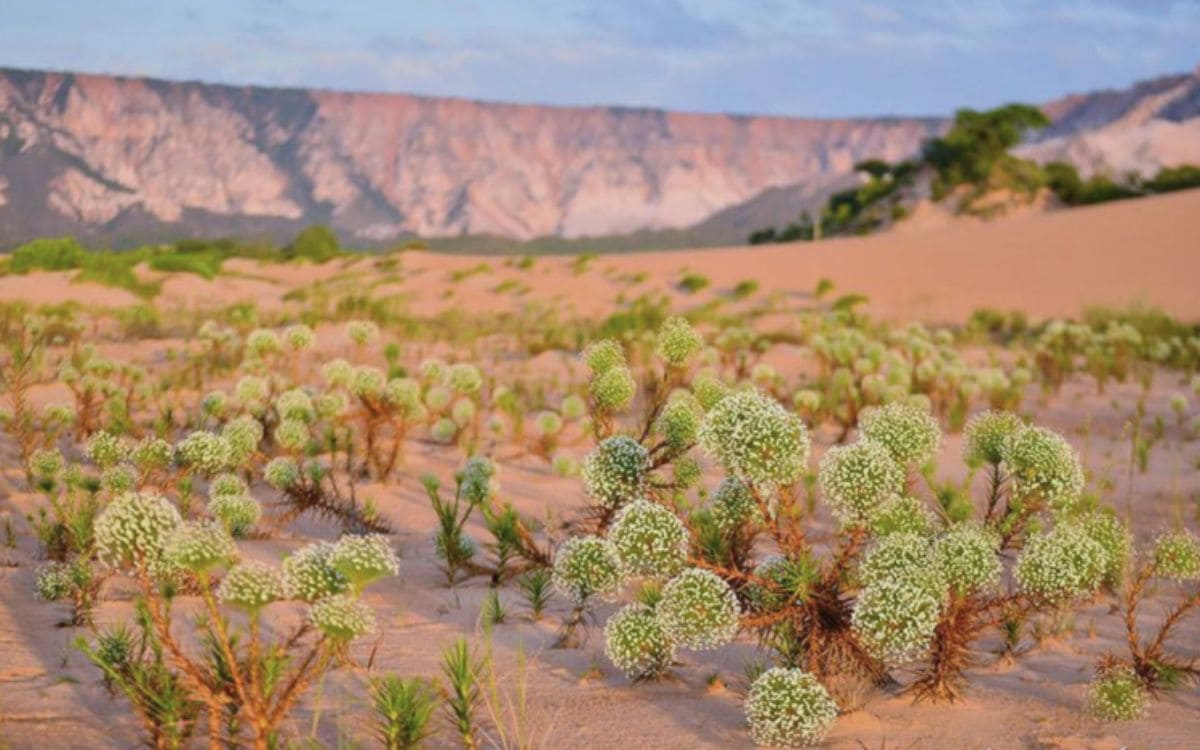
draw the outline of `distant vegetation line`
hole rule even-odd
[[[833,194],[815,218],[803,211],[797,220],[781,228],[767,227],[752,232],[747,239],[752,244],[817,240],[823,236],[859,235],[873,233],[905,218],[918,198],[928,197],[935,201],[954,201],[956,213],[986,217],[1004,209],[986,198],[1003,192],[1029,203],[1043,190],[1048,190],[1065,206],[1089,205],[1200,187],[1200,167],[1188,164],[1164,168],[1149,179],[1135,173],[1118,178],[1102,174],[1083,179],[1074,165],[1057,161],[1042,165],[1009,153],[1028,133],[1048,126],[1050,121],[1040,109],[1021,103],[984,111],[960,109],[949,132],[926,142],[917,158],[893,164],[875,158],[855,164],[855,170],[866,178],[865,184]]]

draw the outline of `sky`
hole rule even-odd
[[[398,92],[529,103],[648,106],[694,111],[819,116],[946,114],[960,107],[989,107],[1012,101],[1040,102],[1068,93],[1123,86],[1156,75],[1194,70],[1200,61],[1200,0],[908,0],[904,2],[769,0],[318,0],[2,0],[0,65],[234,83]]]

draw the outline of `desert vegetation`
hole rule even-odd
[[[1196,502],[1200,329],[1149,307],[1083,310],[1076,319],[1042,320],[984,309],[953,327],[876,319],[864,312],[868,299],[824,280],[798,302],[764,292],[751,277],[726,290],[684,264],[664,277],[671,298],[598,256],[482,262],[424,276],[442,298],[521,297],[521,283],[496,284],[497,267],[520,278],[556,262],[566,278],[602,276],[622,291],[609,315],[574,314],[527,304],[520,313],[418,315],[377,291],[413,270],[404,254],[348,259],[318,230],[259,260],[262,274],[298,257],[326,263],[313,281],[294,285],[281,309],[240,302],[196,310],[146,303],[130,308],[0,305],[3,454],[6,617],[50,625],[6,659],[64,648],[56,666],[112,724],[115,747],[561,747],[595,742],[589,707],[613,700],[686,707],[705,716],[708,745],[848,746],[906,736],[902,719],[878,732],[857,720],[880,706],[949,712],[1001,690],[1005,672],[1068,660],[1055,674],[1082,733],[1195,705],[1200,563]],[[105,265],[66,240],[29,245],[7,261],[10,274]],[[217,243],[130,256],[169,276],[253,252]],[[967,743],[967,733],[929,741]]]

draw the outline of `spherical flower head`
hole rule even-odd
[[[1101,546],[1104,552],[1104,584],[1115,589],[1120,584],[1133,554],[1133,540],[1130,532],[1113,513],[1093,512],[1078,520],[1088,535]]]
[[[282,449],[295,454],[302,453],[309,443],[311,435],[308,425],[303,421],[292,419],[285,419],[277,425],[274,434],[274,440]]]
[[[215,568],[225,566],[236,560],[238,556],[237,548],[232,537],[221,525],[188,521],[180,524],[167,536],[164,545],[164,557],[169,563],[182,569],[199,574],[206,573]]]
[[[434,422],[430,429],[431,435],[434,440],[441,443],[452,443],[458,432],[459,426],[452,418],[444,417]]]
[[[278,336],[272,331],[265,329],[256,329],[248,334],[246,341],[246,347],[250,354],[255,357],[262,357],[279,352],[281,348],[280,342]]]
[[[605,339],[590,344],[583,352],[583,359],[592,376],[596,377],[610,370],[627,366],[623,349],[615,340]]]
[[[670,640],[681,647],[696,650],[710,650],[718,648],[732,641],[739,629],[740,606],[734,592],[728,583],[711,571],[689,568],[670,580],[662,589],[661,598],[655,609],[657,619]]]
[[[102,473],[100,481],[102,487],[111,494],[118,494],[136,489],[137,479],[136,472],[132,466],[123,463],[105,469]]]
[[[228,440],[211,432],[197,431],[191,433],[176,445],[176,454],[181,464],[201,474],[210,475],[226,470],[232,463],[232,449]]]
[[[671,577],[678,573],[686,563],[689,538],[688,531],[680,519],[672,512],[663,506],[644,499],[638,499],[626,505],[617,512],[608,536],[624,568],[627,575],[644,576]]]
[[[658,679],[670,669],[675,659],[675,645],[666,635],[650,607],[637,602],[626,605],[609,618],[604,629],[605,653],[610,662],[628,678],[635,681]]]
[[[936,420],[928,411],[907,402],[897,402],[874,408],[866,412],[860,420],[858,427],[863,437],[886,448],[898,464],[905,467],[924,464],[934,457],[940,445],[941,431]]]
[[[424,359],[419,365],[418,370],[423,380],[427,383],[435,385],[441,385],[447,381],[449,367],[443,360],[433,357]]]
[[[62,453],[57,449],[35,450],[29,460],[30,467],[36,476],[52,478],[57,475],[63,468],[65,463]]]
[[[857,599],[851,621],[856,636],[869,653],[888,664],[903,664],[921,655],[928,648],[939,621],[943,605],[943,597],[929,575],[918,574],[882,580],[864,589]]]
[[[548,437],[556,435],[563,429],[563,419],[557,412],[549,411],[542,411],[535,417],[534,422],[535,428],[539,434]]]
[[[160,557],[166,537],[182,520],[178,510],[169,500],[157,494],[125,492],[113,499],[98,516],[94,524],[94,534],[98,555],[102,561],[111,566],[127,564],[146,564]]]
[[[824,500],[844,523],[856,523],[869,519],[885,500],[903,492],[905,480],[904,472],[886,448],[870,440],[860,440],[850,445],[831,447],[822,459],[818,475],[818,483]]]
[[[726,477],[717,487],[713,493],[711,503],[712,514],[722,532],[728,532],[750,523],[757,523],[761,521],[761,510],[753,494],[750,486],[744,481],[736,477]]]
[[[281,571],[274,566],[258,561],[245,561],[236,565],[229,570],[216,591],[217,597],[224,603],[255,614],[270,603],[288,598],[288,591]]]
[[[450,404],[453,398],[453,393],[449,388],[442,386],[433,386],[425,393],[425,405],[430,409],[436,412],[440,412],[446,409]]]
[[[336,358],[326,363],[322,368],[322,375],[329,387],[333,388],[344,387],[348,387],[353,377],[354,369],[352,365],[344,359]]]
[[[385,387],[387,380],[383,371],[376,367],[366,365],[353,368],[348,387],[351,393],[360,399],[373,400],[380,398]]]
[[[859,576],[863,584],[868,587],[886,581],[901,578],[909,578],[933,570],[933,550],[928,539],[918,534],[906,533],[899,533],[886,536],[878,540],[866,554],[860,565]]]
[[[773,399],[758,391],[749,390],[730,394],[717,403],[709,412],[699,433],[699,441],[704,450],[721,464],[728,473],[756,486],[768,488],[792,485],[799,480],[806,470],[810,449],[810,440],[803,422]]]
[[[276,411],[282,420],[294,420],[306,423],[312,422],[315,418],[315,410],[312,400],[306,392],[298,387],[281,393],[276,399],[275,404]]]
[[[1000,540],[994,532],[978,525],[967,523],[960,523],[951,527],[933,542],[934,570],[956,595],[963,596],[993,590],[999,585],[1002,565],[999,555]]]
[[[328,596],[341,593],[347,590],[348,584],[344,576],[333,567],[330,562],[335,547],[333,543],[321,541],[310,544],[295,551],[283,559],[282,567],[286,585],[294,598],[308,602],[314,602]]]
[[[687,320],[681,317],[671,317],[665,321],[658,334],[656,348],[658,355],[671,367],[686,367],[704,346],[703,338]]]
[[[38,567],[35,575],[34,586],[34,592],[37,597],[46,601],[57,601],[67,598],[77,589],[76,580],[73,574],[74,563],[51,561]]]
[[[605,439],[585,457],[582,470],[582,477],[585,490],[590,497],[607,507],[616,507],[627,501],[644,495],[651,463],[648,450],[635,440],[627,436],[619,435]]]
[[[328,596],[313,603],[309,611],[309,620],[315,626],[328,638],[336,642],[345,643],[376,631],[376,620],[374,610],[363,602],[344,594]]]
[[[450,417],[455,423],[461,427],[465,427],[469,425],[474,421],[477,411],[475,402],[468,398],[464,397],[455,401],[451,409]]]
[[[96,465],[102,469],[108,468],[122,462],[127,456],[128,448],[120,438],[106,431],[101,431],[96,433],[90,438],[85,447],[85,453]]]
[[[499,484],[497,480],[498,467],[488,458],[481,456],[473,456],[467,460],[457,477],[461,497],[472,505],[478,505],[494,497],[499,492]]]
[[[703,476],[703,470],[698,461],[690,455],[681,455],[671,462],[672,475],[674,486],[677,491],[687,490],[699,483]]]
[[[222,430],[221,436],[228,444],[230,452],[230,466],[244,466],[249,459],[258,449],[264,435],[264,428],[258,420],[248,415],[243,415],[227,423]]]
[[[1141,718],[1145,713],[1150,696],[1143,682],[1130,666],[1117,666],[1106,669],[1099,673],[1088,689],[1086,703],[1087,712],[1103,721],[1126,721]]]
[[[479,392],[482,385],[482,376],[479,370],[475,365],[468,363],[457,363],[449,367],[447,374],[447,382],[452,390],[461,395],[471,395]]]
[[[310,349],[316,343],[316,338],[315,334],[311,328],[304,324],[296,324],[286,328],[283,334],[283,338],[288,348],[294,352]]]
[[[580,419],[585,416],[587,412],[587,408],[585,400],[577,394],[570,394],[563,398],[560,407],[560,411],[563,418],[567,420],[574,421]]]
[[[872,535],[880,537],[898,533],[912,533],[928,537],[934,527],[935,519],[932,513],[920,499],[906,494],[895,494],[882,501],[870,514],[867,526]]]
[[[212,496],[207,506],[208,511],[232,536],[240,538],[244,537],[251,531],[261,518],[262,514],[262,508],[258,501],[245,492],[236,494],[220,494]]]
[[[269,393],[269,387],[266,379],[256,376],[248,375],[239,379],[234,389],[235,398],[243,406],[258,404],[266,401]]]
[[[615,595],[623,579],[622,567],[615,549],[608,540],[593,536],[570,537],[560,545],[555,555],[552,576],[553,586],[558,592],[572,600],[575,604],[581,606],[595,598],[607,599]]]
[[[698,438],[704,414],[696,397],[686,390],[677,390],[671,394],[659,415],[657,422],[657,428],[670,448],[677,450],[683,450],[694,444]]]
[[[631,404],[637,389],[636,380],[628,367],[618,366],[607,370],[595,376],[590,383],[590,393],[593,403],[599,411],[612,413],[623,410]]]
[[[272,487],[278,490],[284,491],[293,487],[299,483],[300,477],[300,468],[292,457],[278,457],[273,459],[264,467],[263,474],[264,480]]]
[[[557,476],[564,477],[569,477],[576,476],[579,472],[579,462],[569,455],[565,453],[558,453],[553,457],[551,465],[552,470]]]
[[[415,379],[407,378],[395,378],[389,381],[385,389],[384,396],[386,402],[396,408],[406,416],[414,416],[424,408],[421,402],[421,386]]]
[[[1006,443],[1015,435],[1025,427],[1018,416],[1009,412],[986,411],[976,415],[969,420],[964,427],[963,458],[970,467],[986,464],[998,465],[1003,461]]]
[[[330,566],[343,576],[354,591],[359,592],[367,585],[380,578],[398,575],[400,563],[386,536],[379,534],[371,535],[350,535],[341,537],[334,547],[329,559]]]
[[[692,381],[692,389],[700,405],[706,412],[711,410],[724,398],[731,392],[728,386],[714,374],[710,372],[699,372]]]
[[[802,389],[795,392],[792,399],[793,406],[800,414],[812,415],[816,413],[820,410],[823,399],[819,391],[811,389]]]
[[[164,469],[170,465],[172,454],[172,448],[169,442],[161,438],[151,436],[147,436],[135,444],[131,452],[131,460],[138,470],[145,473]]]
[[[235,474],[229,473],[217,475],[213,478],[209,485],[209,494],[210,498],[222,495],[241,495],[249,493],[249,489],[245,481]]]
[[[356,346],[365,346],[374,342],[379,337],[379,328],[373,321],[349,321],[345,327],[345,333],[348,339]]]
[[[751,739],[760,746],[784,747],[808,747],[821,744],[839,715],[837,704],[826,689],[813,675],[796,668],[775,668],[767,669],[752,683],[744,705],[745,715],[750,728]]]
[[[1010,478],[1010,492],[1015,499],[1022,501],[1044,501],[1055,511],[1069,511],[1077,502],[1084,487],[1084,473],[1077,453],[1063,437],[1049,430],[1038,427],[1026,427],[1013,435],[1005,445],[1002,467]]]
[[[1156,540],[1154,550],[1154,566],[1155,574],[1161,577],[1181,581],[1191,581],[1200,580],[1200,542],[1190,531],[1181,530],[1162,534]]]
[[[1081,524],[1058,524],[1051,532],[1030,536],[1014,567],[1014,576],[1020,589],[1028,595],[1051,602],[1063,602],[1093,594],[1102,581],[1105,570],[1105,553],[1101,545],[1090,537]]]

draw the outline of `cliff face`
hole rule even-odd
[[[520,238],[548,235],[583,236],[692,225],[769,189],[848,171],[855,161],[875,155],[894,160],[912,154],[942,123],[933,119],[816,120],[683,114],[641,109],[518,106],[421,97],[233,87],[99,76],[0,70],[0,242],[7,244],[37,234],[72,232],[86,236],[133,239],[201,229],[206,233],[261,231],[285,233],[310,222],[329,222],[346,236],[378,241],[411,233],[427,236],[488,233]]]
[[[0,248],[40,235],[71,233],[90,240],[129,243],[190,234],[270,233],[284,238],[310,222],[330,223],[351,242],[380,242],[407,235],[495,234],[520,239],[551,235],[576,237],[698,225],[780,188],[833,183],[864,158],[902,159],[946,126],[943,120],[907,118],[825,120],[685,114],[643,109],[520,106],[438,98],[212,85],[141,79],[0,69]],[[1037,159],[1074,159],[1087,170],[1140,168],[1200,159],[1200,79],[1186,74],[1147,82],[1128,89],[1071,97],[1046,105],[1056,124],[1025,149]]]
[[[1184,164],[1200,164],[1200,71],[1199,67],[1193,74],[1167,76],[1139,83],[1127,88],[1066,97],[1043,106],[1054,123],[1017,151],[1021,155],[1042,162],[1058,160],[1074,163],[1084,174],[1106,173],[1119,178],[1131,172],[1151,175],[1163,167]]]

